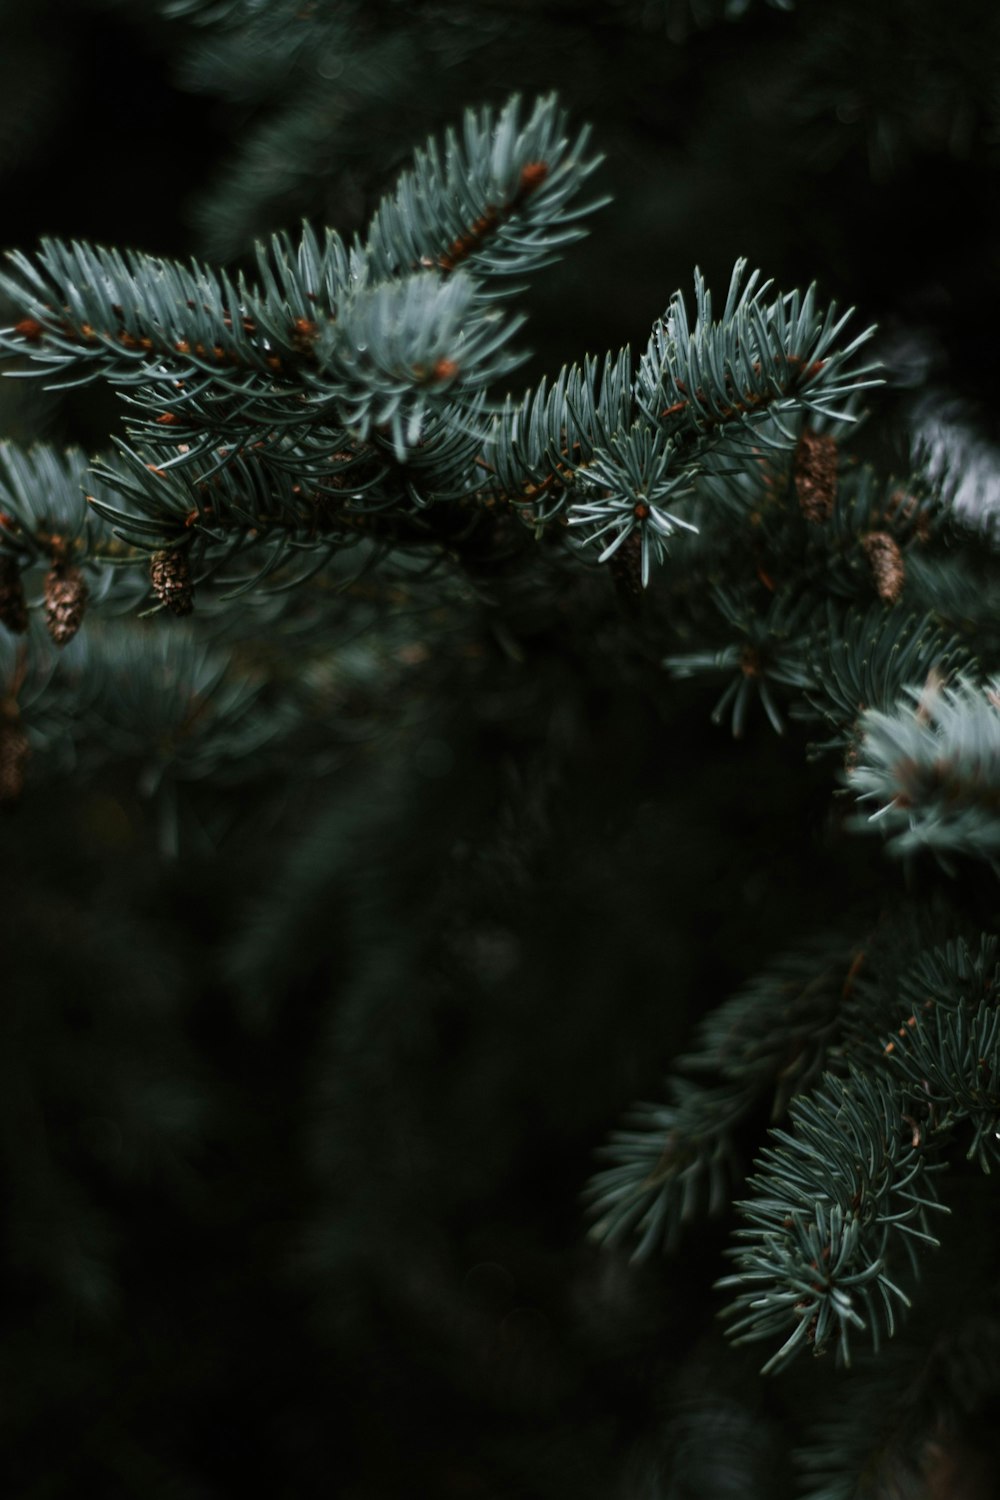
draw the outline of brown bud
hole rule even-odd
[[[186,549],[161,550],[153,554],[150,563],[150,578],[152,589],[158,600],[177,616],[185,616],[192,612],[194,605],[194,597],[189,558]]]
[[[72,564],[58,561],[47,574],[44,583],[44,597],[47,628],[52,639],[59,646],[65,645],[75,636],[83,620],[88,594],[87,584],[80,569]]]
[[[527,164],[522,168],[520,176],[520,188],[523,194],[536,190],[547,177],[549,173],[548,164],[543,161],[536,161]]]
[[[896,539],[889,532],[878,531],[869,533],[861,539],[868,560],[879,597],[888,603],[895,603],[901,595],[905,580],[905,563]]]
[[[837,446],[833,437],[816,433],[807,429],[802,433],[796,450],[793,471],[795,489],[801,510],[807,519],[815,524],[821,524],[829,518],[833,511],[837,490]]]
[[[11,631],[16,634],[22,634],[27,630],[29,621],[20,569],[16,559],[8,553],[0,553],[0,621]]]

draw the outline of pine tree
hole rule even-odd
[[[979,240],[950,232],[911,256],[894,219],[924,172],[995,183],[997,20],[970,0],[945,21],[928,5],[670,3],[536,7],[119,0],[101,20],[183,53],[185,85],[238,103],[241,143],[196,207],[200,252],[117,248],[71,229],[8,251],[0,279],[9,433],[0,446],[0,787],[7,855],[5,1174],[14,1494],[221,1495],[258,1483],[280,1493],[689,1496],[988,1496],[997,1471],[994,1169],[1000,1147],[1000,592],[991,497],[926,439],[957,397],[992,393],[961,316],[995,245],[988,192],[962,203]],[[629,349],[665,206],[629,185],[629,165],[670,157],[670,134],[690,119],[684,246],[696,268]],[[747,249],[774,248],[775,273],[694,236],[732,206],[752,212]],[[676,92],[636,131],[603,78],[650,90],[668,63]],[[11,79],[40,56],[34,31],[13,19]],[[401,139],[418,120],[430,133],[400,171]],[[554,360],[525,349],[526,324]]]

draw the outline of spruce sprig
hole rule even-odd
[[[845,773],[848,785],[861,804],[875,804],[874,810],[857,819],[856,828],[883,833],[891,853],[904,856],[928,849],[946,864],[955,855],[972,855],[1000,867],[1000,683],[991,679],[984,684],[964,675],[948,686],[934,675],[922,686],[911,686],[893,711],[868,710],[861,720],[862,735],[855,762]]]
[[[414,154],[414,163],[376,210],[365,237],[363,255],[373,277],[391,278],[416,267],[435,269],[447,276],[462,266],[477,279],[481,296],[495,297],[516,288],[478,279],[517,276],[538,270],[586,232],[580,221],[608,201],[605,197],[582,205],[573,202],[581,186],[600,164],[601,157],[590,152],[587,126],[570,138],[566,113],[551,94],[538,99],[522,124],[520,99],[515,95],[498,114],[489,108],[466,112],[460,132],[447,129],[440,143],[433,138]]]
[[[812,1083],[822,1070],[828,1046],[836,1035],[841,1002],[853,961],[853,949],[834,933],[782,957],[704,1019],[689,1052],[680,1058],[667,1081],[667,1103],[643,1103],[632,1110],[624,1128],[614,1133],[600,1154],[610,1164],[594,1175],[586,1193],[594,1223],[591,1237],[613,1245],[635,1236],[632,1260],[642,1260],[658,1250],[675,1250],[684,1227],[701,1215],[722,1213],[745,1170],[743,1139],[749,1117],[767,1108],[773,1121],[782,1118],[792,1097]]]
[[[961,938],[921,953],[901,979],[898,990],[900,1008],[909,1006],[909,1013],[882,1047],[882,1056],[909,1096],[909,1114],[926,1138],[942,1141],[954,1137],[961,1141],[964,1125],[972,1128],[966,1158],[975,1161],[988,1174],[997,1160],[1000,1122],[1000,974],[997,937],[985,933],[974,947]]]
[[[911,1304],[905,1284],[918,1273],[917,1246],[939,1244],[930,1229],[930,1212],[941,1210],[934,1179],[937,1170],[907,1124],[900,1091],[885,1076],[851,1067],[846,1076],[828,1075],[813,1094],[795,1099],[790,1108],[790,1129],[775,1129],[759,1160],[760,1171],[751,1183],[756,1195],[736,1205],[747,1222],[735,1235],[742,1243],[731,1251],[738,1270],[718,1283],[736,1294],[726,1313],[735,1320],[728,1331],[737,1343],[782,1337],[783,1342],[762,1368],[776,1372],[807,1346],[817,1353],[833,1347],[839,1363],[850,1364],[852,1339],[865,1332],[875,1348],[895,1331],[900,1312]]]
[[[22,313],[0,344],[30,362],[16,373],[40,373],[67,384],[104,376],[124,395],[129,415],[123,458],[134,512],[102,502],[121,539],[136,547],[187,545],[198,576],[210,576],[234,548],[267,549],[266,575],[282,568],[285,550],[313,545],[321,561],[366,515],[394,513],[393,544],[404,544],[414,512],[455,501],[473,509],[506,504],[535,528],[563,520],[605,563],[634,543],[643,586],[674,536],[696,525],[676,507],[701,477],[746,462],[748,441],[788,449],[806,411],[850,420],[852,399],[878,381],[873,367],[854,358],[872,330],[842,341],[849,315],[821,307],[815,290],[767,297],[768,285],[738,261],[720,320],[701,275],[696,276],[694,322],[678,292],[633,376],[628,353],[575,367],[496,413],[492,389],[522,358],[511,343],[522,321],[503,301],[512,274],[533,270],[581,233],[579,193],[596,166],[585,129],[572,136],[554,96],[546,96],[524,117],[516,96],[499,113],[467,111],[462,130],[430,142],[377,211],[366,234],[346,245],[334,231],[281,234],[259,249],[254,277],[127,251],[47,240],[34,258],[15,251],[0,284]],[[286,505],[250,504],[249,495],[283,489],[279,471],[303,481],[293,544]],[[177,486],[140,479],[140,466],[152,477],[188,470]]]
[[[816,743],[816,751],[856,752],[864,714],[871,709],[890,711],[912,683],[925,683],[932,674],[946,676],[957,669],[970,670],[975,662],[956,635],[947,632],[934,615],[876,605],[864,611],[856,607],[843,610],[830,602],[824,627],[810,642],[807,654],[808,671],[802,700],[792,705],[792,717],[823,725],[830,737]]]

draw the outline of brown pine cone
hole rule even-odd
[[[187,549],[172,549],[155,552],[150,561],[150,578],[152,589],[158,600],[177,616],[185,616],[192,612],[194,605],[194,594]]]
[[[16,634],[22,634],[27,630],[29,622],[20,568],[16,559],[8,553],[0,553],[0,621],[11,631]]]
[[[901,595],[905,580],[905,563],[900,549],[894,537],[889,532],[877,531],[869,533],[862,538],[862,545],[867,556],[879,597],[888,603],[895,603]]]
[[[837,489],[837,447],[834,437],[816,433],[807,429],[802,433],[796,450],[793,470],[795,490],[802,512],[809,521],[819,525],[827,520],[833,512]]]
[[[88,594],[87,584],[80,569],[71,563],[59,562],[49,571],[44,581],[44,597],[47,628],[52,639],[59,646],[65,645],[75,636],[83,620]]]

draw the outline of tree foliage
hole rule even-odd
[[[154,809],[162,855],[219,848],[252,806],[267,829],[283,828],[285,799],[364,763],[388,806],[411,811],[442,860],[441,895],[421,892],[419,932],[392,916],[392,955],[374,937],[346,988],[352,998],[316,1042],[323,1058],[363,1058],[384,962],[393,989],[417,971],[432,929],[449,965],[487,993],[502,990],[523,928],[548,917],[530,897],[560,830],[573,844],[568,787],[586,782],[586,827],[623,839],[670,791],[673,822],[646,878],[610,880],[590,902],[628,982],[631,933],[655,948],[657,920],[675,937],[688,867],[704,875],[697,899],[711,905],[710,827],[753,863],[741,820],[811,841],[805,891],[732,958],[701,957],[729,998],[710,995],[657,1100],[636,1104],[610,1135],[586,1195],[593,1239],[613,1266],[620,1249],[650,1278],[721,1218],[730,1241],[711,1293],[738,1362],[749,1344],[774,1376],[810,1350],[875,1390],[890,1341],[918,1338],[934,1308],[921,1286],[961,1255],[962,1193],[989,1191],[1000,1120],[1000,1035],[994,878],[1000,853],[1000,652],[995,523],[958,503],[950,476],[916,448],[893,474],[862,427],[886,380],[873,325],[811,285],[780,289],[740,255],[715,297],[707,274],[668,297],[641,351],[591,348],[514,394],[511,377],[527,363],[525,295],[584,236],[584,221],[605,202],[590,130],[551,92],[471,109],[424,143],[387,193],[355,224],[268,231],[242,266],[53,237],[8,253],[0,287],[10,318],[0,334],[6,373],[66,393],[102,384],[116,396],[123,422],[99,455],[47,441],[0,444],[0,797],[15,818],[54,789],[88,787],[123,771]],[[316,58],[369,63],[335,100],[345,150],[412,22],[370,29],[359,7],[172,3],[137,8],[190,30],[189,77],[275,110],[246,149],[239,196],[262,150],[281,174],[327,89],[314,75]],[[328,957],[327,882],[351,882],[352,820],[338,803],[330,827],[347,830],[334,874],[325,831],[303,839],[253,938],[229,961],[250,1025],[278,1025],[258,974],[280,973],[277,950]],[[861,1401],[815,1437],[801,1463],[814,1500],[857,1494],[847,1468],[925,1481],[930,1459],[912,1453],[936,1421],[931,1377],[920,1377],[889,1435],[874,1432]],[[451,790],[452,745],[503,745],[504,789],[483,851],[461,824],[462,799],[489,801],[490,789]],[[743,19],[748,5],[621,6],[616,26],[665,25],[676,36]],[[869,123],[876,172],[933,128],[891,100]],[[698,1466],[721,1401],[673,1429],[673,1493]],[[359,1183],[359,1215],[388,1232],[377,1185],[351,1157],[350,1130],[319,1158]],[[964,112],[936,85],[927,106],[950,141],[988,103],[970,83]],[[426,815],[392,785],[399,764],[431,786]],[[614,706],[615,752],[587,759],[594,722]],[[388,1050],[374,1088],[383,1104],[407,1070]],[[859,23],[856,6],[832,7],[831,48]],[[331,1261],[362,1258],[351,1242],[322,1222]],[[383,898],[366,888],[347,902],[362,929]],[[428,1045],[416,1022],[393,1043],[419,1061]],[[666,957],[655,972],[667,1005],[683,987]],[[462,59],[477,51],[463,9],[451,40]],[[753,1446],[737,1423],[732,1463],[754,1471]],[[993,1358],[989,1317],[964,1369]],[[775,3],[760,26],[810,26]],[[929,52],[906,55],[917,77],[935,73]]]

